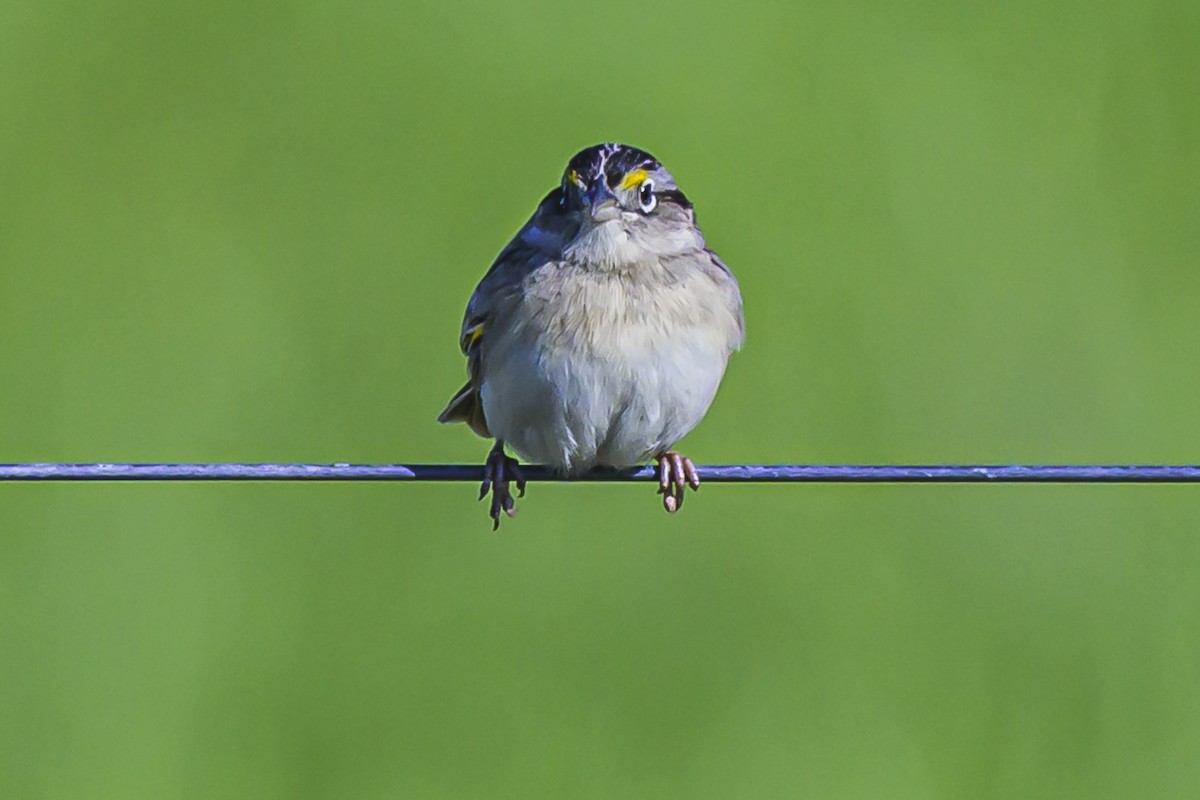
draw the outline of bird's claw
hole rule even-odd
[[[693,491],[698,490],[700,483],[698,471],[692,461],[679,453],[669,451],[656,456],[659,482],[658,494],[662,495],[663,506],[668,513],[674,513],[682,507],[685,487],[690,486]]]
[[[510,481],[516,485],[518,496],[523,497],[525,493],[526,483],[518,462],[504,453],[502,444],[498,442],[489,455],[484,468],[484,478],[480,487],[479,500],[484,499],[490,492],[492,496],[490,504],[489,515],[493,521],[493,531],[498,530],[500,523],[500,511],[511,518],[516,515],[515,501],[510,490]]]

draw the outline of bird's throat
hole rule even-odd
[[[564,259],[586,269],[603,270],[619,270],[637,267],[653,255],[641,245],[619,219],[585,226],[580,233],[564,250]]]

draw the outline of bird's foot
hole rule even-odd
[[[699,488],[700,482],[698,471],[692,461],[686,457],[673,451],[668,451],[656,456],[659,481],[658,494],[662,495],[663,506],[668,513],[675,513],[683,504],[685,487],[690,486],[694,492]]]
[[[515,501],[510,491],[510,481],[515,482],[519,497],[524,497],[526,484],[517,460],[505,454],[503,442],[497,441],[487,459],[484,469],[484,479],[481,485],[479,499],[483,499],[491,492],[491,498],[489,514],[493,521],[493,531],[498,530],[500,523],[500,511],[512,518],[516,514]]]

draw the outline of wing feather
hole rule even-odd
[[[479,393],[482,377],[482,356],[489,316],[503,299],[521,291],[522,282],[530,272],[561,254],[563,240],[570,232],[560,201],[562,189],[555,189],[545,197],[531,219],[497,257],[475,290],[465,312],[459,339],[460,349],[467,358],[469,380],[450,401],[438,418],[440,422],[465,422],[477,433],[486,438],[491,438]]]

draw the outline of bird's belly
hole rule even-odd
[[[655,324],[630,324],[586,336],[553,336],[553,326],[525,339],[515,334],[490,363],[503,369],[487,369],[482,386],[483,407],[493,434],[509,443],[521,456],[571,472],[579,472],[600,465],[620,467],[634,465],[672,446],[698,423],[710,405],[727,363],[728,345],[703,330],[686,325],[672,324],[669,337]]]

